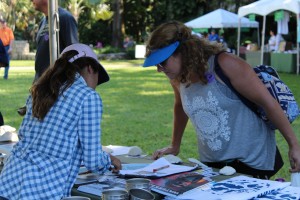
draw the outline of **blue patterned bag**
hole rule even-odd
[[[280,105],[287,117],[290,123],[291,123],[298,117],[300,113],[299,108],[296,101],[294,96],[291,91],[286,84],[281,81],[275,69],[269,66],[263,65],[259,65],[254,68],[254,70],[260,79],[264,84],[272,96],[278,101]],[[256,111],[260,118],[266,122],[272,129],[276,129],[276,128],[268,119],[263,109],[259,107],[256,106]]]
[[[298,105],[293,94],[286,84],[280,79],[278,74],[274,68],[270,66],[263,65],[259,65],[253,68],[256,73],[260,79],[266,87],[272,96],[278,101],[280,105],[287,117],[291,124],[300,114],[299,106]],[[226,85],[234,91],[236,95],[240,98],[243,103],[259,116],[262,120],[266,122],[270,128],[275,130],[276,128],[269,120],[266,115],[263,109],[247,99],[240,94],[234,89],[229,80],[223,73],[217,61],[217,56],[216,54],[214,64],[215,62],[215,69],[216,73]]]

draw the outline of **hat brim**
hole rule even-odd
[[[175,51],[178,47],[179,45],[179,41],[177,41],[165,47],[159,49],[153,50],[149,56],[145,59],[143,66],[144,67],[154,66],[164,61],[170,57]]]
[[[110,78],[108,74],[102,65],[99,63],[99,68],[98,81],[98,85],[102,84],[103,83],[107,82],[111,79]]]
[[[73,50],[78,52],[78,54],[73,57],[69,60],[69,62],[73,62],[79,58],[85,57],[94,59],[97,62],[98,66],[99,75],[98,76],[98,85],[109,81],[110,79],[108,74],[105,69],[100,63],[96,54],[92,49],[92,48],[85,44],[79,43],[74,43],[76,44],[72,44],[64,49],[61,54],[62,56],[65,52]]]

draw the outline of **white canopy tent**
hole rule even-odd
[[[297,27],[299,27],[300,2],[300,0],[260,0],[245,6],[240,7],[238,11],[239,22],[238,33],[238,53],[239,55],[240,35],[240,27],[242,27],[242,20],[244,16],[251,14],[255,14],[262,15],[263,17],[262,41],[261,48],[261,64],[263,64],[263,59],[264,53],[263,55],[265,37],[266,17],[269,14],[275,11],[280,10],[286,10],[296,14],[297,18]],[[297,74],[299,74],[299,44],[297,40]]]
[[[186,26],[193,28],[237,28],[239,24],[239,18],[237,14],[227,11],[223,9],[218,9],[216,10],[211,12],[185,23]],[[259,26],[258,22],[254,21],[250,21],[248,18],[244,17],[242,18],[241,19],[241,27],[243,27],[258,28]]]

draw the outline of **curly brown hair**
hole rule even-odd
[[[146,49],[146,57],[150,55],[151,51],[162,48],[175,42],[178,41],[181,43],[174,53],[174,55],[181,54],[181,64],[182,70],[180,75],[175,79],[182,83],[190,83],[191,75],[194,73],[198,74],[201,82],[205,84],[207,83],[207,78],[206,80],[205,73],[208,67],[207,63],[210,56],[218,53],[225,50],[221,43],[211,42],[204,38],[199,38],[199,36],[192,34],[192,30],[186,26],[182,23],[177,21],[170,21],[172,22],[167,22],[160,25],[152,32],[147,42]]]

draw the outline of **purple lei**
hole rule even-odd
[[[210,72],[206,72],[205,74],[206,80],[207,78],[208,83],[211,83],[215,78],[214,74]]]
[[[49,34],[45,34],[44,37],[44,41],[48,41],[49,39]]]

